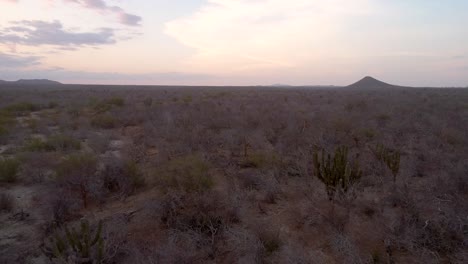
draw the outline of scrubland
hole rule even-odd
[[[250,87],[152,87],[61,86],[52,88],[0,87],[0,263],[468,263],[468,89],[394,89],[366,90],[339,88],[320,89]]]

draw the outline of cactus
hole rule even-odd
[[[393,176],[393,180],[395,184],[396,181],[396,177],[399,171],[400,165],[400,161],[401,155],[399,151],[390,149],[391,148],[386,147],[381,144],[379,144],[373,149],[372,150],[377,159],[385,164],[391,172]]]
[[[78,263],[91,264],[100,263],[103,257],[104,247],[104,241],[101,235],[102,233],[102,221],[100,221],[94,235],[93,235],[88,221],[82,220],[80,225],[80,229],[71,228],[65,227],[64,234],[61,235],[57,232],[42,248],[43,252],[51,259],[52,259],[67,263],[70,261],[73,263]]]
[[[320,157],[316,151],[313,156],[313,163],[315,170],[315,175],[325,184],[328,197],[330,201],[333,201],[336,191],[347,192],[350,186],[359,180],[362,176],[362,172],[359,168],[359,164],[356,160],[351,167],[347,159],[348,153],[348,147],[340,147],[336,149],[334,157],[327,153],[322,149]]]

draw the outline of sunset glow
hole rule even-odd
[[[468,86],[468,33],[468,2],[460,0],[444,1],[430,0],[426,1],[340,0],[323,1],[319,0],[191,0],[187,1],[95,0],[0,0],[0,79],[11,80],[22,78],[47,78],[69,83],[225,85],[263,85],[277,83],[297,85],[327,84],[344,85],[369,74],[392,83],[419,86]]]

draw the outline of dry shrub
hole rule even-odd
[[[98,177],[96,177],[97,164],[97,160],[91,153],[79,153],[77,154],[73,154],[66,157],[59,163],[56,170],[57,174],[57,183],[63,188],[75,194],[81,199],[84,208],[87,207],[91,197],[96,196],[100,194],[99,181]]]
[[[341,263],[353,263],[359,264],[364,263],[360,256],[357,247],[351,239],[345,235],[341,233],[337,233],[331,236],[330,245],[335,255],[341,259]]]
[[[214,181],[209,171],[211,165],[198,155],[183,156],[185,157],[175,158],[166,164],[161,172],[162,180],[166,187],[177,190],[182,190],[186,192],[202,192],[210,190],[214,185]]]
[[[233,227],[226,230],[226,245],[224,246],[224,250],[226,253],[226,259],[225,259],[227,263],[262,263],[264,254],[264,248],[262,243],[258,236],[256,235],[250,230],[238,227]]]
[[[1,193],[0,196],[0,212],[5,212],[9,213],[13,211],[14,209],[14,200],[13,196],[7,193]]]
[[[118,120],[113,116],[109,114],[101,114],[94,116],[91,120],[91,125],[96,128],[107,129],[112,129],[118,126]]]
[[[20,167],[20,163],[17,159],[11,158],[9,159],[0,159],[0,183],[13,183],[17,181],[17,177]]]
[[[237,208],[233,207],[225,197],[216,192],[207,192],[202,194],[197,194],[193,193],[179,195],[175,194],[167,194],[163,199],[159,211],[159,217],[164,226],[170,229],[175,229],[183,232],[190,231],[194,231],[205,235],[212,239],[213,244],[216,238],[223,232],[225,228],[234,223],[238,223],[239,219]]]
[[[38,138],[32,138],[27,141],[24,147],[25,151],[38,152],[43,152],[62,151],[79,150],[81,147],[81,141],[70,136],[63,134],[57,134],[52,136],[45,140]]]
[[[262,173],[256,170],[244,170],[235,175],[236,178],[239,183],[240,187],[250,190],[260,190],[265,183],[264,179],[262,177]]]
[[[280,164],[281,161],[279,157],[275,153],[269,152],[255,152],[253,153],[249,153],[245,158],[240,164],[241,167],[246,168],[258,168],[273,167]]]
[[[82,205],[79,200],[75,199],[71,193],[66,190],[56,190],[55,185],[49,193],[51,193],[44,198],[45,199],[44,214],[45,215],[44,220],[43,230],[46,235],[50,234],[57,228],[62,226],[66,223],[81,216],[77,214]]]
[[[116,193],[120,196],[125,197],[132,194],[139,188],[145,185],[145,181],[141,172],[135,162],[127,161],[120,161],[118,162],[114,162],[110,164],[105,165],[104,169],[99,172],[99,175],[102,180],[103,188],[105,192],[110,193]]]

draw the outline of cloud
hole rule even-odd
[[[82,6],[83,7],[99,11],[105,13],[111,13],[117,16],[119,22],[125,25],[132,26],[139,26],[142,20],[140,16],[128,13],[120,7],[116,6],[108,5],[105,1],[101,0],[64,0],[65,2],[74,3]]]
[[[15,68],[24,68],[40,64],[39,61],[40,57],[38,56],[19,56],[0,53],[0,69],[3,68],[8,69]]]
[[[36,20],[25,20],[20,21],[12,22],[13,26],[0,29],[0,43],[20,44],[32,46],[44,45],[65,46],[81,46],[85,45],[92,46],[116,43],[115,42],[114,37],[114,29],[102,28],[95,32],[76,32],[65,29],[59,20],[51,22]]]
[[[352,16],[366,16],[374,11],[371,0],[332,0],[328,1],[308,0],[291,0],[286,2],[279,0],[209,0],[206,4],[191,16],[180,18],[166,23],[165,32],[187,46],[194,48],[197,52],[188,63],[195,68],[204,67],[208,70],[220,70],[250,72],[257,69],[273,69],[292,68],[300,66],[311,61],[319,61],[331,54],[335,56],[346,53],[344,46],[339,40],[344,20]]]

